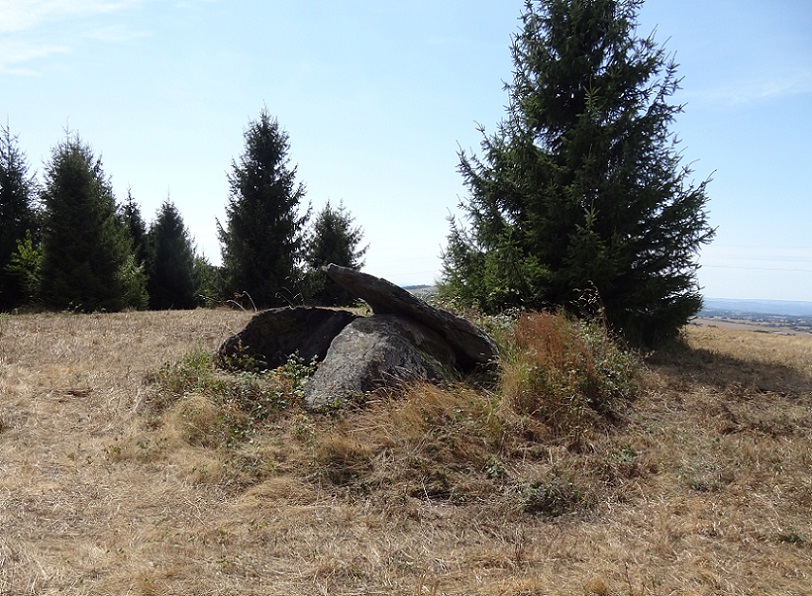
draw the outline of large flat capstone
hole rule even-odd
[[[454,366],[462,371],[469,371],[478,366],[487,365],[493,362],[497,354],[497,348],[492,338],[467,320],[433,307],[405,290],[387,280],[351,269],[331,264],[325,268],[328,276],[369,305],[375,315],[394,314],[421,324],[437,333],[446,340],[451,347],[454,354]]]

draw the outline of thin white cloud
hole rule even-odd
[[[2,40],[0,43],[0,54],[3,60],[13,63],[18,63],[54,54],[69,52],[69,50],[66,46],[53,44],[49,45],[45,44],[40,44],[34,45],[12,41]]]
[[[728,106],[739,105],[759,101],[772,100],[787,97],[812,93],[812,70],[799,70],[794,72],[780,73],[772,73],[759,77],[726,83],[712,88],[687,92],[682,97],[693,104],[700,103],[707,103]]]
[[[141,35],[118,25],[108,25],[86,30],[82,35],[77,35],[74,27],[64,26],[66,22],[76,18],[112,14],[140,5],[145,0],[0,0],[0,74],[23,75],[33,75],[37,73],[30,63],[57,54],[69,53],[80,37],[109,42],[126,40]],[[60,34],[54,35],[52,28],[53,24],[60,24]]]
[[[8,74],[22,76],[32,76],[37,74],[35,70],[25,66],[32,61],[53,55],[69,53],[70,49],[67,45],[43,43],[33,43],[4,38],[0,43],[0,74]]]
[[[120,42],[145,37],[149,34],[141,31],[136,31],[120,25],[112,25],[110,26],[98,28],[89,32],[86,37],[96,40],[106,42]]]
[[[812,272],[812,247],[773,247],[716,245],[712,244],[703,249],[701,261],[703,267],[727,269],[762,270],[805,272]]]
[[[204,4],[209,4],[214,3],[218,0],[180,0],[175,3],[175,7],[179,9],[189,9],[194,7],[195,5],[203,3]]]
[[[142,0],[0,0],[0,33],[10,33],[30,30],[47,21],[55,21],[70,17],[110,13],[119,11],[141,3]]]

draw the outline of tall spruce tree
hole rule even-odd
[[[46,165],[43,198],[45,209],[41,294],[46,305],[59,309],[70,309],[88,312],[101,310],[116,311],[128,308],[143,308],[146,304],[145,277],[135,261],[127,233],[116,213],[116,205],[111,185],[103,171],[101,159],[94,156],[92,149],[75,135],[67,135],[65,140],[53,149],[50,162]]]
[[[196,304],[196,296],[200,283],[195,264],[195,251],[191,237],[179,212],[168,198],[162,204],[147,236],[148,256],[148,280],[149,308],[161,310],[194,308]]]
[[[284,305],[299,292],[303,276],[304,229],[309,217],[309,207],[303,215],[299,211],[305,192],[303,184],[295,181],[296,167],[290,167],[288,154],[290,147],[288,135],[270,115],[263,109],[258,120],[250,123],[244,134],[245,150],[239,161],[232,162],[232,173],[228,176],[230,194],[226,208],[226,226],[217,223],[227,288],[234,292],[248,292],[256,304],[262,306]]]
[[[18,146],[18,137],[11,134],[9,126],[0,126],[0,310],[7,310],[18,306],[30,298],[31,290],[25,280],[19,275],[18,262],[21,257],[18,250],[18,245],[35,249],[39,236],[39,226],[36,202],[37,187],[34,177],[28,173],[28,164],[25,156]]]
[[[363,257],[367,250],[368,246],[361,247],[363,229],[354,225],[354,219],[341,202],[337,208],[333,208],[328,200],[324,207],[315,217],[307,244],[305,258],[308,268],[307,278],[308,298],[314,303],[329,306],[345,306],[355,303],[355,296],[328,279],[322,267],[331,263],[360,271],[364,264]]]
[[[698,250],[714,236],[705,211],[707,180],[694,185],[689,167],[682,166],[676,138],[669,128],[683,108],[668,101],[679,87],[676,65],[652,37],[636,37],[639,0],[528,0],[512,48],[514,80],[505,86],[509,94],[507,114],[491,137],[483,132],[482,159],[461,151],[459,168],[471,197],[461,205],[470,227],[453,220],[444,259],[443,292],[492,311],[508,307],[539,308],[559,305],[587,314],[597,301],[610,324],[633,342],[651,344],[673,336],[702,306],[696,278]]]

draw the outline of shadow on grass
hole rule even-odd
[[[667,377],[670,381],[695,385],[705,385],[721,390],[735,390],[762,393],[775,393],[788,396],[800,396],[812,392],[812,370],[805,372],[779,362],[770,362],[754,359],[740,358],[704,348],[694,348],[684,344],[678,344],[651,354],[645,361],[653,368]]]

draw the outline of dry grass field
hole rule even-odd
[[[293,379],[218,374],[205,357],[251,316],[237,311],[202,311],[81,315],[0,315],[0,594],[223,595],[272,594],[533,595],[812,594],[812,338],[694,327],[686,329],[687,349],[648,357],[638,398],[610,421],[583,419],[566,434],[508,413],[493,392],[462,387],[445,390],[420,387],[345,411],[318,415],[305,413],[296,403]]]

